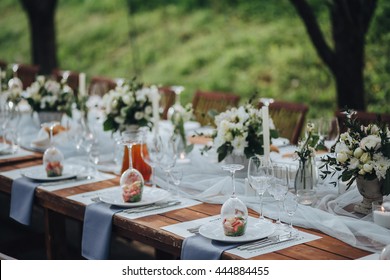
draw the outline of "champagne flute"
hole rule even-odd
[[[294,216],[298,206],[298,199],[295,194],[289,193],[289,195],[286,195],[286,196],[283,202],[284,208],[289,218],[289,225],[287,229],[285,230],[288,231],[290,233],[290,237],[291,236],[295,235],[298,231],[294,228],[292,224],[293,216]]]
[[[273,174],[271,186],[268,190],[272,195],[274,198],[278,203],[278,217],[276,223],[279,227],[282,225],[280,217],[282,205],[283,200],[288,190],[289,182],[289,178],[288,167],[285,165],[278,164],[274,164],[272,168],[273,170]]]
[[[171,189],[170,186],[171,171],[172,169],[176,164],[177,157],[177,153],[175,147],[174,142],[170,139],[162,146],[163,148],[161,156],[159,158],[159,165],[161,169],[165,172],[167,179],[168,186],[168,190]]]
[[[183,176],[183,170],[180,168],[173,168],[170,173],[172,181],[175,186],[175,190],[173,192],[175,196],[180,197],[180,193],[179,186],[182,180]]]
[[[161,137],[156,133],[155,132],[151,138],[146,131],[143,136],[143,142],[141,146],[141,156],[146,163],[151,167],[152,176],[151,179],[152,187],[155,188],[156,186],[155,171],[155,167],[158,165],[159,161],[162,157],[163,149]]]
[[[269,187],[271,182],[272,176],[272,168],[271,161],[263,156],[254,156],[250,158],[248,168],[248,181],[251,187],[255,189],[260,199],[260,210],[259,223],[268,222],[265,218],[263,212],[263,198],[264,194]]]

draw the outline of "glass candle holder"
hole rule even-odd
[[[375,201],[373,202],[372,203],[372,211],[374,223],[380,226],[390,229],[390,201],[383,202],[381,201]]]

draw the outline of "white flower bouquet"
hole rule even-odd
[[[152,119],[153,113],[152,101],[158,93],[157,86],[145,87],[140,83],[137,83],[134,78],[133,80],[126,82],[105,94],[102,101],[103,106],[106,118],[103,125],[105,131],[112,130],[113,132],[126,130],[129,126],[152,127],[153,123]]]
[[[382,124],[371,124],[364,126],[354,119],[349,115],[346,122],[347,132],[341,134],[339,139],[335,147],[335,157],[330,156],[324,159],[327,165],[333,166],[337,171],[341,171],[341,176],[342,181],[348,181],[349,187],[357,177],[360,176],[367,180],[371,180],[378,179],[383,182],[382,193],[384,195],[390,194],[390,133],[388,125]],[[326,170],[322,176],[324,178],[332,172]]]
[[[188,153],[192,151],[193,147],[193,145],[187,145],[186,132],[185,134],[184,124],[194,118],[193,112],[193,108],[191,103],[188,103],[185,107],[179,106],[175,106],[172,114],[170,118],[171,121],[173,126],[173,137],[177,136],[181,138],[181,142],[186,153]]]
[[[264,153],[263,142],[262,114],[261,109],[257,109],[249,103],[238,108],[233,108],[217,115],[215,118],[216,129],[212,136],[213,140],[213,144],[217,149],[218,157],[218,161],[222,161],[226,156],[232,154],[238,156],[245,156],[249,158],[254,155]],[[270,138],[277,138],[278,136],[271,118],[270,121]]]
[[[74,102],[74,95],[73,91],[66,83],[62,82],[60,83],[54,80],[45,78],[44,76],[38,76],[35,82],[32,83],[26,90],[24,97],[27,101],[31,107],[33,111],[40,112],[44,111],[47,112],[61,112],[65,113],[70,117],[72,113],[72,106]]]

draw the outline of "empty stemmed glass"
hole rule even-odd
[[[298,200],[295,194],[289,193],[285,198],[283,202],[284,208],[286,212],[289,217],[289,225],[286,229],[290,234],[291,236],[295,235],[298,231],[294,228],[292,224],[293,216],[294,216],[298,206]]]
[[[61,151],[54,146],[53,135],[53,129],[61,123],[57,122],[50,122],[48,123],[43,123],[42,126],[43,127],[49,130],[49,134],[50,144],[49,148],[46,149],[43,156],[43,164],[46,171],[47,176],[50,177],[55,177],[62,176],[63,169],[63,165],[64,157]]]
[[[288,190],[289,182],[289,178],[288,167],[285,165],[274,164],[272,168],[273,170],[273,174],[271,182],[271,185],[268,191],[274,198],[278,203],[278,217],[276,223],[279,226],[281,226],[281,221],[280,217],[282,205],[281,205],[286,194]]]
[[[171,175],[171,171],[176,164],[177,156],[177,154],[174,142],[171,140],[166,141],[162,146],[163,148],[161,156],[159,158],[159,165],[161,169],[165,172],[167,179],[168,186],[168,190],[171,189],[170,184]]]
[[[264,194],[269,187],[272,179],[272,168],[271,161],[263,156],[254,156],[250,158],[248,168],[248,181],[251,187],[255,190],[258,195],[260,199],[260,210],[259,223],[266,222],[270,222],[263,216],[263,198]]]
[[[173,183],[175,187],[175,189],[173,192],[174,196],[180,197],[180,193],[179,186],[182,180],[183,176],[183,170],[180,168],[173,168],[170,173],[171,178]]]
[[[248,211],[246,205],[236,196],[235,179],[235,172],[244,168],[244,166],[240,164],[227,164],[222,166],[222,169],[230,172],[232,185],[232,193],[229,199],[222,204],[221,213],[222,223],[225,236],[242,236],[245,232],[247,223],[248,215]]]
[[[156,187],[155,172],[155,167],[157,166],[163,155],[163,144],[161,138],[157,133],[153,133],[152,137],[146,131],[143,136],[143,142],[141,146],[141,155],[143,159],[151,168],[151,179],[152,187]]]
[[[144,183],[144,179],[141,173],[137,170],[133,168],[132,155],[132,148],[135,144],[139,144],[141,140],[140,137],[140,133],[137,129],[137,131],[127,131],[122,133],[122,144],[127,146],[128,150],[129,158],[129,167],[121,176],[120,181],[120,185],[122,189],[122,195],[124,202],[137,202],[141,200],[143,191]]]

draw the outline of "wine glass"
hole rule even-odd
[[[137,129],[137,131],[127,131],[122,133],[122,144],[127,146],[128,150],[129,158],[129,167],[121,176],[120,181],[120,185],[122,189],[122,195],[124,202],[137,202],[142,199],[142,195],[144,184],[144,179],[142,175],[138,170],[133,168],[132,155],[132,147],[137,144],[139,144],[141,140],[140,137],[140,133]]]
[[[293,229],[292,221],[298,206],[298,199],[295,194],[290,193],[290,194],[286,196],[283,202],[284,209],[289,217],[289,225],[287,229],[285,230],[288,231],[290,233],[290,237],[291,236],[295,235],[298,231],[294,228]]]
[[[230,172],[233,191],[229,199],[222,205],[221,212],[222,223],[225,236],[242,236],[245,232],[247,223],[248,215],[248,211],[246,205],[236,196],[235,179],[235,172],[244,168],[244,166],[240,164],[227,164],[222,166],[222,169]]]
[[[184,109],[180,101],[180,95],[184,90],[185,88],[182,86],[178,86],[179,85],[175,86],[170,87],[175,94],[175,104],[171,107],[168,109],[167,116],[168,120],[170,120],[176,111],[182,112]]]
[[[382,250],[379,257],[380,260],[390,260],[390,244],[386,246],[382,249]]]
[[[175,196],[180,197],[180,193],[179,186],[182,180],[183,176],[183,170],[180,168],[173,168],[170,173],[171,178],[174,185],[175,185],[175,189],[173,192]]]
[[[334,152],[334,147],[339,137],[340,131],[338,120],[335,116],[331,118],[324,118],[321,124],[321,129],[324,139],[324,144],[328,150],[330,152]]]
[[[288,190],[289,182],[289,178],[288,167],[285,165],[278,164],[274,164],[272,168],[273,170],[273,176],[271,181],[271,185],[268,191],[274,198],[278,203],[278,217],[276,223],[279,226],[281,226],[281,221],[280,216],[282,204],[284,198]]]
[[[44,123],[43,122],[42,127],[49,130],[49,133],[50,145],[45,151],[43,157],[43,164],[46,171],[47,176],[50,177],[55,177],[62,176],[63,166],[64,157],[61,151],[54,146],[53,135],[53,129],[61,123],[55,121],[53,122]]]
[[[167,178],[168,188],[169,189],[170,189],[169,184],[170,186],[171,171],[176,164],[177,156],[176,148],[175,145],[174,141],[171,139],[162,145],[162,153],[159,157],[159,163],[158,163],[160,167],[165,173]]]
[[[141,156],[144,161],[151,167],[152,179],[151,177],[152,188],[156,187],[155,172],[155,167],[158,165],[159,161],[162,157],[163,149],[161,137],[156,133],[155,132],[151,138],[146,131],[143,136],[143,142],[141,146]]]
[[[23,84],[21,80],[17,77],[17,73],[19,66],[18,64],[13,64],[12,69],[13,73],[13,77],[8,81],[8,86],[10,89],[16,87],[20,87],[18,88],[23,89]]]
[[[263,214],[263,196],[266,190],[269,188],[272,177],[272,168],[271,161],[263,156],[254,156],[250,158],[248,168],[248,181],[250,185],[255,189],[260,199],[260,210],[259,223],[268,222],[265,218]]]

